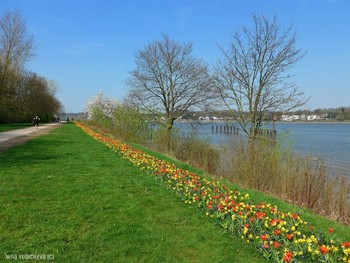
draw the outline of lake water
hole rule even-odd
[[[299,122],[286,123],[276,122],[275,126],[277,131],[277,137],[288,143],[291,143],[292,149],[307,156],[311,154],[314,159],[321,159],[325,161],[331,175],[332,174],[343,174],[350,177],[350,123],[297,123]],[[232,134],[216,133],[214,127],[214,134],[212,131],[212,126],[227,124],[223,122],[202,122],[194,123],[176,122],[175,126],[180,130],[186,132],[193,130],[197,133],[199,137],[204,139],[216,145],[219,145],[233,139],[238,136]],[[237,127],[239,125],[231,122],[230,126],[233,125]],[[239,134],[243,135],[242,129]],[[271,126],[267,126],[266,128],[271,128]]]

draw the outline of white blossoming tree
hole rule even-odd
[[[92,120],[98,118],[100,118],[113,121],[114,115],[114,113],[119,104],[120,103],[116,100],[111,98],[106,97],[103,93],[104,92],[99,92],[96,96],[87,101],[85,108],[85,113],[88,120]]]
[[[92,121],[92,123],[106,130],[121,139],[136,142],[145,142],[150,138],[152,131],[147,121],[147,115],[141,112],[138,108],[123,102],[110,98],[104,96],[103,92],[100,92],[94,97],[87,101],[85,108],[85,113],[88,120]]]

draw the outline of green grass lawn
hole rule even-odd
[[[8,131],[12,130],[21,129],[31,127],[34,125],[31,123],[14,123],[12,124],[0,124],[0,132]]]
[[[0,155],[0,262],[10,255],[42,255],[53,254],[56,262],[260,262],[264,260],[253,247],[244,243],[239,239],[231,237],[219,226],[190,206],[183,203],[175,196],[171,194],[152,177],[147,175],[120,158],[108,148],[92,139],[73,124],[65,124],[54,130],[49,134],[34,139],[21,146],[9,149]]]

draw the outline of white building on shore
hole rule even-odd
[[[312,115],[288,115],[284,114],[286,115],[282,115],[280,119],[282,121],[288,121],[286,122],[295,121],[299,121],[297,120],[306,121],[315,121],[319,120],[326,119],[327,115],[323,116],[315,115],[316,114]]]

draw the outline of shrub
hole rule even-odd
[[[137,109],[127,105],[122,104],[117,106],[114,112],[113,123],[113,132],[120,138],[127,141],[131,141],[137,143],[145,143],[150,140],[151,132],[151,128],[147,121],[147,117]]]
[[[218,170],[218,174],[241,186],[256,189],[279,197],[290,202],[310,209],[314,211],[340,221],[345,222],[350,222],[350,181],[342,177],[335,177],[329,176],[327,169],[322,161],[314,162],[311,156],[306,157],[293,153],[291,149],[282,145],[269,143],[265,141],[259,141],[253,145],[249,145],[242,140],[236,140],[223,146],[220,165]]]
[[[217,171],[220,161],[220,153],[219,149],[193,136],[186,136],[179,140],[174,148],[174,154],[177,159],[187,162],[191,165],[195,167],[206,171],[210,173],[215,174]]]

